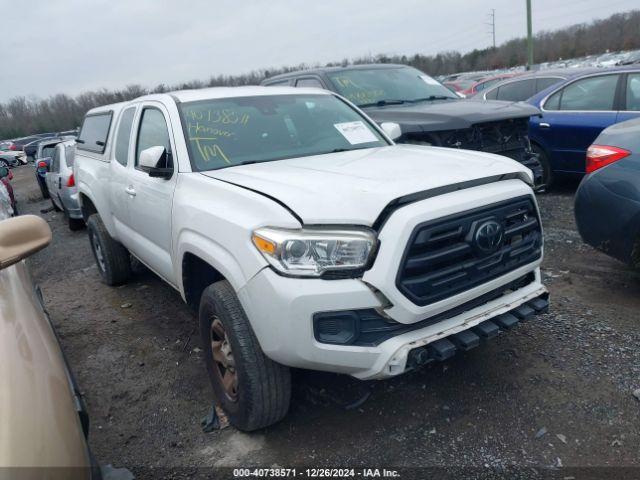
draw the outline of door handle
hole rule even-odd
[[[61,189],[62,187],[61,177],[59,177],[58,180],[58,188]]]
[[[551,127],[550,123],[542,122],[539,124],[540,128],[544,128],[547,129]]]
[[[136,194],[135,190],[132,186],[128,186],[125,190],[126,193],[131,196],[135,196]]]

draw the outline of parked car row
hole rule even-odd
[[[0,166],[8,166],[12,167],[26,164],[30,161],[34,161],[35,159],[39,144],[44,140],[61,139],[69,139],[74,138],[77,134],[77,130],[70,130],[61,132],[43,133],[33,135],[16,139],[0,141]]]

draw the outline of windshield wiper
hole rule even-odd
[[[410,102],[406,100],[394,99],[386,99],[384,100],[380,100],[376,102],[362,104],[358,105],[358,106],[362,108],[364,107],[379,106],[379,107],[389,105],[397,105],[405,103],[406,103]]]
[[[354,148],[337,148],[332,150],[328,152],[321,153],[319,154],[332,153],[338,153],[352,151],[365,149],[374,148],[372,147],[358,147]]]
[[[455,99],[455,97],[451,97],[442,95],[430,95],[432,96],[421,98],[416,99],[409,101],[412,103],[416,103],[425,101],[446,100],[451,99]]]

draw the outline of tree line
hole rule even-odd
[[[17,97],[0,104],[0,139],[16,138],[34,133],[70,130],[79,126],[87,110],[97,106],[129,100],[150,93],[159,93],[175,90],[222,86],[256,85],[265,78],[281,73],[312,67],[305,64],[295,66],[256,70],[242,75],[223,75],[213,76],[207,81],[197,80],[169,86],[162,84],[150,89],[139,85],[131,85],[119,90],[101,90],[85,92],[76,96],[57,94],[45,99],[32,99],[24,97]],[[535,35],[534,44],[535,59],[538,63],[578,57],[612,51],[640,49],[640,10],[632,10],[586,24],[579,24],[554,31],[541,31]],[[477,49],[465,54],[449,51],[433,55],[380,55],[330,63],[325,66],[347,65],[351,63],[398,63],[413,66],[433,76],[466,71],[490,70],[526,64],[526,38],[517,38],[505,42],[496,48]]]

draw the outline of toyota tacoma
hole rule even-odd
[[[543,236],[530,170],[509,158],[485,153],[414,145],[396,145],[397,125],[379,126],[347,100],[331,92],[314,89],[245,87],[193,90],[146,96],[129,102],[95,108],[88,113],[78,138],[74,172],[92,249],[102,280],[111,286],[126,282],[130,273],[133,256],[175,288],[197,313],[208,374],[216,398],[234,425],[249,432],[282,419],[288,410],[291,387],[290,367],[337,372],[368,380],[391,377],[427,363],[444,360],[548,309],[547,293],[540,276]]]

